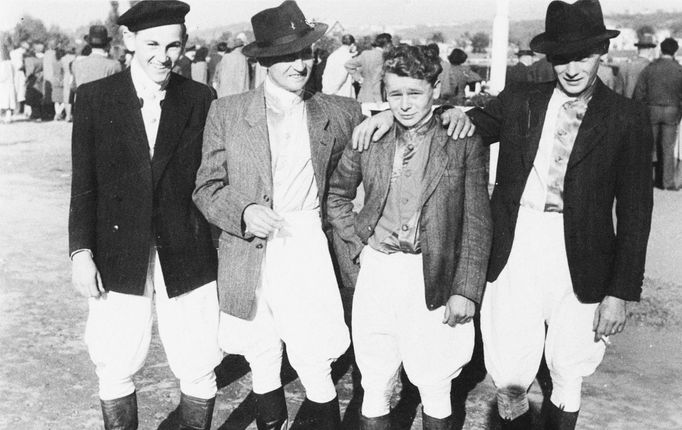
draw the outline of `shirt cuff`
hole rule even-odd
[[[77,254],[83,252],[87,252],[90,254],[91,258],[94,258],[94,256],[91,250],[89,249],[80,249],[73,251],[70,255],[70,259],[73,260],[73,257]]]

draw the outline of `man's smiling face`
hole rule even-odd
[[[171,72],[173,66],[181,55],[186,38],[182,24],[170,24],[172,25],[159,26],[141,30],[135,33],[131,33],[126,36],[126,45],[128,49],[135,52],[133,61],[137,62],[152,81],[161,84],[166,80]]]
[[[305,86],[310,76],[313,64],[313,54],[312,49],[308,47],[296,53],[284,56],[260,59],[261,64],[268,68],[268,73],[273,82],[280,87],[288,91],[296,93],[300,92]]]

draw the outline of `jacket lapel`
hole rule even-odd
[[[527,102],[527,109],[525,110],[526,118],[526,139],[525,137],[526,145],[523,154],[523,164],[525,169],[529,171],[533,164],[537,153],[547,110],[548,104],[553,92],[554,86],[547,85],[543,87],[533,89],[529,95]]]
[[[421,208],[430,195],[433,193],[443,174],[449,161],[449,158],[445,148],[448,141],[448,137],[444,129],[436,124],[436,130],[431,140],[431,144],[429,150],[429,155],[422,184],[422,191],[419,204]]]
[[[138,97],[132,81],[130,69],[128,69],[121,74],[121,80],[120,84],[114,85],[111,99],[116,104],[115,109],[123,126],[118,131],[122,132],[121,140],[126,145],[137,160],[147,164],[150,162],[149,149]]]
[[[312,161],[318,188],[320,191],[320,198],[323,194],[326,186],[326,171],[329,161],[332,147],[334,143],[334,138],[328,129],[330,121],[326,113],[316,97],[311,97],[306,100],[306,109]]]
[[[395,131],[395,124],[392,129],[388,132],[379,140],[375,143],[371,143],[370,151],[369,171],[368,176],[374,179],[372,186],[377,188],[376,195],[381,196],[383,202],[385,203],[389,190],[396,148]]]
[[[183,91],[178,78],[175,74],[171,74],[170,80],[166,89],[166,94],[162,105],[162,109],[152,161],[152,171],[155,188],[158,183],[164,170],[173,154],[180,140],[181,136],[189,117],[189,112],[192,106],[184,98]]]
[[[262,85],[254,91],[250,93],[251,100],[247,105],[247,110],[244,117],[249,127],[244,132],[245,145],[244,150],[251,158],[266,186],[272,189],[272,165],[265,107],[264,89]]]
[[[596,147],[601,141],[601,136],[605,134],[607,130],[603,125],[607,123],[604,119],[608,112],[609,103],[607,103],[607,95],[606,87],[597,77],[596,87],[582,123],[579,128],[569,160],[567,168],[569,169],[578,163]]]

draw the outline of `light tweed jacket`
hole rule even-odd
[[[255,301],[255,291],[260,282],[261,263],[268,242],[245,232],[242,217],[243,211],[250,203],[271,206],[273,192],[270,149],[267,126],[264,90],[262,86],[254,90],[241,94],[220,98],[211,105],[204,133],[202,162],[197,174],[194,200],[197,206],[210,222],[222,230],[219,242],[218,286],[221,311],[242,318],[248,318]],[[326,226],[326,192],[328,188],[328,180],[352,134],[352,130],[362,119],[360,105],[352,99],[316,93],[305,97],[313,167],[318,188],[323,222]]]

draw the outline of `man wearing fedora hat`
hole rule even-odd
[[[190,6],[180,1],[141,1],[119,17],[118,24],[124,27],[124,40],[128,49],[135,52],[130,67],[125,72],[79,86],[72,138],[73,173],[69,225],[69,236],[74,286],[90,301],[85,340],[99,379],[99,392],[105,429],[137,429],[137,397],[132,377],[143,366],[151,341],[154,306],[157,314],[158,330],[171,370],[179,380],[181,393],[178,411],[180,429],[209,429],[217,390],[214,369],[223,357],[218,345],[217,254],[212,242],[209,223],[192,203],[195,176],[200,160],[204,124],[213,96],[208,87],[170,72],[187,39],[184,20]]]
[[[202,161],[197,176],[194,201],[210,222],[220,228],[218,284],[221,311],[220,318],[219,343],[224,351],[244,355],[251,367],[258,429],[286,429],[287,411],[280,375],[283,346],[306,391],[306,400],[300,408],[308,414],[307,429],[337,429],[340,421],[338,400],[331,376],[331,365],[349,347],[349,333],[345,324],[340,295],[323,227],[327,224],[325,209],[329,178],[351,136],[353,128],[362,118],[359,104],[351,99],[330,95],[304,93],[304,87],[311,74],[313,59],[311,45],[325,33],[327,24],[308,22],[294,1],[286,1],[277,7],[263,10],[251,18],[256,41],[244,47],[244,55],[255,58],[268,70],[264,84],[249,92],[220,98],[212,104],[206,124]]]
[[[497,388],[498,410],[503,429],[531,429],[527,392],[536,375],[544,351],[553,384],[551,398],[546,400],[547,429],[573,430],[579,413],[582,379],[593,373],[601,362],[609,336],[620,333],[625,325],[627,301],[639,301],[653,203],[650,171],[652,138],[646,107],[610,91],[597,77],[600,56],[608,51],[609,40],[620,33],[605,28],[599,2],[592,0],[579,0],[573,4],[555,0],[548,5],[545,32],[532,39],[530,49],[547,55],[557,77],[554,82],[521,84],[507,87],[483,109],[476,108],[467,112],[486,143],[500,142],[495,188],[492,195],[493,242],[487,276],[489,282],[482,301],[481,322],[486,366]],[[462,113],[454,108],[444,114],[456,121]],[[615,231],[612,217],[614,202],[617,225]]]
[[[534,57],[535,53],[531,50],[527,49],[519,49],[516,54],[518,60],[516,64],[507,68],[506,79],[507,83],[512,82],[529,82],[532,80],[530,67],[534,62]]]
[[[88,35],[84,35],[84,39],[92,49],[90,55],[72,64],[72,73],[77,87],[83,84],[107,77],[121,71],[121,66],[119,62],[108,57],[108,49],[111,39],[108,35],[107,27],[100,25],[94,25],[90,27]]]
[[[622,76],[624,85],[623,95],[629,98],[633,97],[635,87],[639,76],[643,69],[652,62],[655,57],[655,49],[657,45],[652,34],[647,33],[642,35],[635,45],[637,48],[637,56],[626,63],[620,68],[619,73]]]
[[[531,50],[546,54],[557,76],[556,82],[507,88],[484,109],[475,109],[468,113],[485,141],[501,143],[496,180],[491,202],[494,224],[493,246],[488,272],[489,284],[482,301],[481,322],[486,366],[497,388],[498,409],[503,429],[530,429],[529,405],[526,393],[534,379],[544,351],[554,390],[546,401],[547,429],[574,429],[579,413],[582,379],[593,373],[601,362],[609,336],[621,333],[626,321],[626,302],[640,299],[652,206],[650,167],[651,133],[645,108],[609,90],[597,76],[601,54],[608,52],[609,40],[620,33],[605,28],[599,1],[579,0],[573,4],[555,0],[547,6],[546,31],[531,40]],[[617,226],[614,232],[612,214],[615,201]]]

